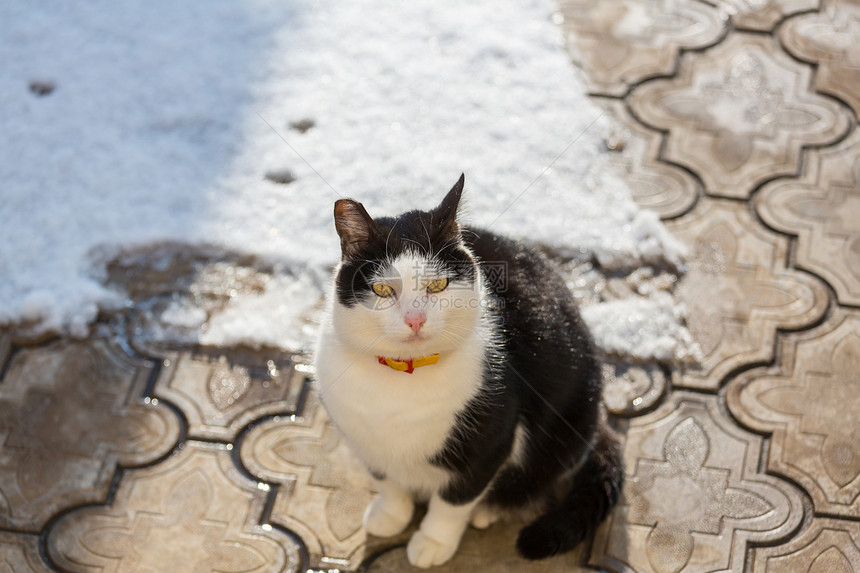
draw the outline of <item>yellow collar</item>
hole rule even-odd
[[[405,361],[377,356],[378,362],[382,365],[387,366],[397,371],[405,372],[410,374],[413,373],[414,369],[423,366],[431,365],[437,363],[439,359],[439,353],[431,355],[412,359]]]

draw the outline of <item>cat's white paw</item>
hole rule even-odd
[[[470,520],[470,524],[477,529],[486,529],[500,519],[500,514],[498,510],[483,503],[476,506],[473,510]]]
[[[396,503],[388,502],[385,497],[379,496],[367,506],[363,519],[364,527],[369,534],[379,537],[390,537],[403,531],[411,521],[413,510],[411,501],[400,500]]]
[[[420,568],[427,568],[445,563],[453,556],[459,545],[458,541],[452,542],[443,542],[435,540],[427,535],[419,529],[412,536],[407,546],[407,557],[409,562],[414,566]]]

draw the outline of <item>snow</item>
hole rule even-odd
[[[225,312],[215,315],[199,339],[204,344],[229,347],[239,345],[253,346],[264,345],[293,349],[306,348],[314,336],[318,322],[320,285],[307,275],[294,276],[280,276],[273,279],[262,294],[239,297]]]
[[[610,120],[588,100],[564,49],[550,0],[475,1],[429,0],[382,4],[365,0],[224,0],[196,3],[157,0],[133,5],[102,0],[72,3],[48,0],[36,3],[10,2],[0,5],[0,201],[0,324],[23,324],[32,329],[85,336],[100,310],[128,305],[127,294],[105,283],[107,256],[161,242],[215,246],[227,252],[252,254],[275,269],[264,292],[238,295],[219,313],[203,315],[180,301],[162,314],[166,324],[197,331],[199,340],[215,344],[271,344],[288,348],[307,347],[322,288],[320,277],[338,260],[338,246],[331,215],[333,200],[346,195],[362,201],[372,216],[434,206],[464,171],[469,222],[539,241],[567,254],[592,257],[605,269],[631,269],[646,264],[682,265],[683,249],[654,215],[636,207],[625,184],[610,172],[601,142]],[[297,180],[285,185],[265,179],[264,174],[288,170]],[[42,96],[27,88],[32,81],[55,88]],[[316,124],[304,133],[288,127],[307,118]],[[649,303],[640,312],[666,312],[666,305]]]
[[[702,359],[700,347],[694,342],[688,329],[682,326],[683,308],[675,305],[670,295],[664,292],[656,292],[647,297],[633,297],[582,307],[582,315],[597,345],[605,352],[624,357],[634,357],[642,361],[685,362],[696,361]]]

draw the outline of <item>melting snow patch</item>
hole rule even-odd
[[[296,276],[277,276],[272,279],[262,294],[245,294],[232,301],[224,311],[213,316],[199,340],[202,344],[227,347],[241,345],[257,348],[264,346],[288,349],[307,349],[315,337],[322,294],[319,284],[308,275]]]
[[[634,297],[582,307],[582,316],[590,329],[597,345],[605,352],[623,357],[662,361],[693,361],[701,358],[699,349],[687,328],[683,326],[682,308],[676,306],[669,293],[657,292],[649,297]]]
[[[384,5],[371,0],[263,0],[193,3],[157,0],[129,6],[105,0],[73,3],[49,0],[4,4],[0,11],[0,94],[0,194],[0,322],[84,336],[101,308],[119,306],[128,296],[104,285],[106,272],[89,254],[151,244],[211,245],[271,261],[287,270],[268,281],[263,292],[245,293],[211,313],[198,330],[209,344],[300,345],[322,290],[313,275],[335,264],[339,256],[331,205],[341,195],[361,200],[373,216],[435,206],[463,171],[471,223],[599,261],[603,268],[628,270],[644,264],[680,265],[684,250],[654,216],[637,208],[625,183],[610,173],[602,141],[610,121],[587,97],[565,50],[561,31],[552,21],[552,0],[491,1],[418,0]],[[649,355],[670,355],[672,334],[629,328],[608,311],[612,306],[588,311],[599,339],[620,349],[627,334],[639,336],[636,346]],[[175,305],[162,313],[166,326],[193,331],[202,313]],[[58,89],[39,98],[28,88],[34,78],[48,78]],[[670,302],[642,300],[637,307],[644,317],[654,304],[668,322]],[[287,174],[277,183],[265,174]],[[648,344],[644,332],[659,336]]]

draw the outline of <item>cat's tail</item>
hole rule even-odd
[[[591,535],[607,515],[618,499],[623,483],[624,472],[617,440],[607,425],[600,423],[594,448],[573,479],[572,487],[564,499],[529,525],[520,530],[517,541],[517,548],[522,557],[535,560],[570,551],[583,540]]]

